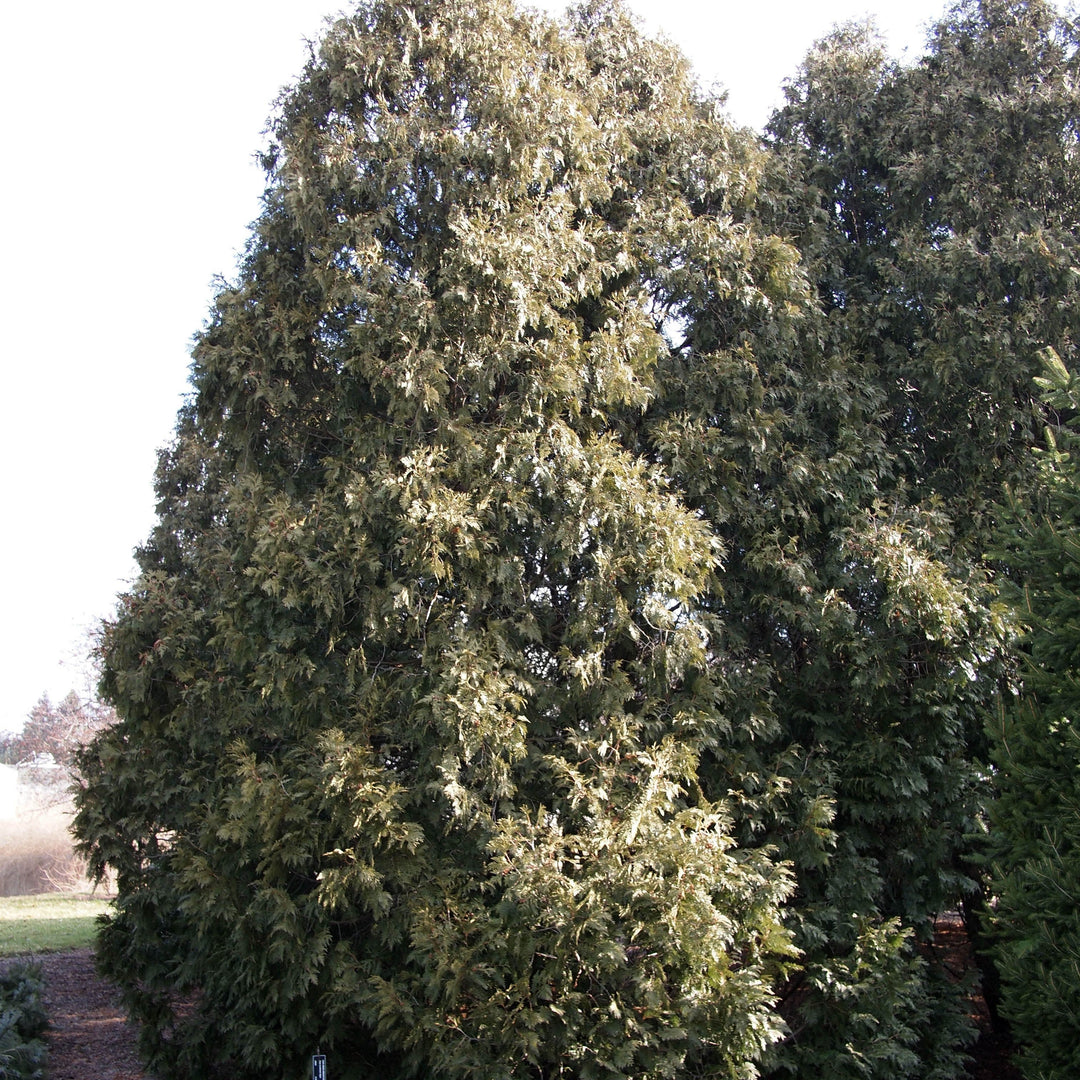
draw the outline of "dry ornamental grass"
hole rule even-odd
[[[20,792],[19,806],[14,816],[0,820],[0,896],[18,896],[60,891],[86,891],[85,862],[74,852],[69,829],[73,810],[70,798],[63,787],[52,785],[32,785],[30,791]]]

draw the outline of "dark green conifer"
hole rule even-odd
[[[768,536],[790,569],[786,590],[758,577],[740,610],[757,610],[757,639],[777,660],[774,706],[782,730],[802,752],[792,790],[833,797],[835,845],[813,860],[791,846],[800,884],[796,941],[806,949],[806,971],[787,1000],[795,1035],[783,1046],[778,1063],[798,1076],[954,1076],[964,1035],[953,992],[925,961],[934,915],[955,905],[976,911],[980,880],[972,841],[992,794],[985,724],[1012,669],[985,552],[993,540],[1002,483],[1025,491],[1033,477],[1030,450],[1042,420],[1030,383],[1044,346],[1069,347],[1077,332],[1075,215],[1077,82],[1074,29],[1045,2],[973,1],[955,5],[932,32],[926,56],[907,67],[891,61],[865,28],[844,27],[814,48],[769,129],[778,173],[769,221],[799,245],[823,315],[782,414],[807,418],[779,441],[778,467],[753,490],[765,492],[758,529],[741,525],[743,535]],[[895,950],[878,935],[890,926],[911,936]],[[765,560],[753,551],[755,576]]]
[[[1078,671],[1080,619],[1080,487],[1077,466],[1080,384],[1053,351],[1046,352],[1041,388],[1056,422],[1047,429],[1047,443],[1037,455],[1041,484],[1035,494],[1011,503],[1002,522],[1003,553],[1012,573],[1005,594],[1014,604],[1022,630],[1021,692],[1003,708],[994,729],[996,802],[992,806],[990,848],[993,871],[993,955],[1001,972],[1001,1009],[1021,1050],[1019,1061],[1023,1075],[1034,1080],[1064,1080],[1080,1071],[1080,1046],[1076,1038],[1077,1005],[1080,1000],[1080,736],[1075,725],[1080,712]]]

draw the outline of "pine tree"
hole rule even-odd
[[[731,730],[732,695],[705,595],[727,553],[643,438],[644,413],[659,394],[658,365],[680,316],[678,266],[733,267],[749,289],[797,290],[792,250],[706,209],[719,197],[750,198],[761,158],[691,87],[683,61],[669,48],[641,38],[619,6],[590,4],[562,28],[496,0],[374,0],[331,26],[298,86],[283,100],[266,160],[271,182],[238,282],[222,292],[194,354],[193,394],[158,470],[159,524],[139,556],[141,576],[105,633],[103,687],[122,719],[85,752],[77,831],[94,867],[116,869],[120,895],[98,955],[143,1026],[149,1062],[166,1075],[294,1075],[317,1046],[329,1054],[335,1076],[654,1078],[684,1071],[745,1078],[780,1030],[773,989],[792,950],[778,910],[791,884],[766,844],[738,845],[726,790],[706,768]]]

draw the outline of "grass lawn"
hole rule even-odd
[[[0,897],[0,956],[59,951],[91,946],[96,930],[96,916],[108,912],[110,905],[109,899],[59,893],[48,893],[39,895]]]

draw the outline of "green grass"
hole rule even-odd
[[[47,894],[0,898],[0,957],[33,953],[63,951],[92,945],[96,929],[96,917],[109,911],[110,901],[104,898],[53,893]]]

